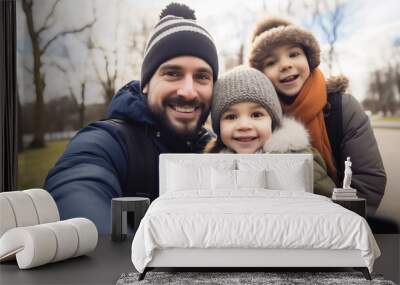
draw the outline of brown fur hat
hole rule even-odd
[[[267,17],[256,23],[251,39],[251,44],[248,58],[250,66],[251,66],[261,71],[264,69],[265,59],[274,48],[286,44],[295,44],[302,47],[307,57],[310,69],[311,70],[315,69],[320,63],[320,48],[318,43],[314,36],[309,32],[281,18]]]

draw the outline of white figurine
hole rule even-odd
[[[351,184],[352,176],[352,169],[351,171],[352,162],[350,161],[350,157],[347,157],[347,160],[345,162],[344,181],[343,179],[343,189],[352,189],[350,185]]]

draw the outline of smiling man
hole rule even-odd
[[[195,135],[207,117],[209,112],[213,82],[213,71],[208,63],[202,59],[192,56],[180,56],[167,61],[162,64],[155,73],[149,83],[145,86],[143,91],[148,94],[147,96],[148,106],[152,113],[165,128],[179,135],[188,136]]]
[[[111,199],[115,197],[128,196],[138,196],[147,197],[152,200],[158,197],[158,158],[160,153],[187,153],[200,152],[211,137],[209,132],[202,127],[209,113],[213,87],[218,75],[218,58],[214,43],[208,32],[195,21],[194,11],[185,5],[177,4],[170,4],[162,12],[159,20],[149,37],[146,47],[141,72],[141,81],[132,81],[122,88],[114,97],[108,109],[108,119],[93,123],[82,129],[71,141],[64,153],[46,178],[45,187],[55,199],[62,219],[77,217],[85,217],[91,219],[96,225],[100,233],[109,233],[111,228]]]

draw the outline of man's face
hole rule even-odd
[[[182,136],[190,136],[196,133],[203,124],[208,116],[211,102],[213,85],[213,73],[211,67],[203,60],[199,58],[191,56],[180,56],[167,61],[160,65],[149,82],[142,91],[148,95],[148,105],[150,109],[160,120],[167,128]]]

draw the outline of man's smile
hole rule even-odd
[[[171,103],[170,107],[174,109],[175,111],[185,113],[190,113],[195,111],[198,107],[190,106],[182,106],[172,105]]]
[[[172,116],[177,119],[190,120],[196,119],[200,115],[202,110],[198,104],[197,106],[189,105],[167,104],[167,108],[169,109]]]

